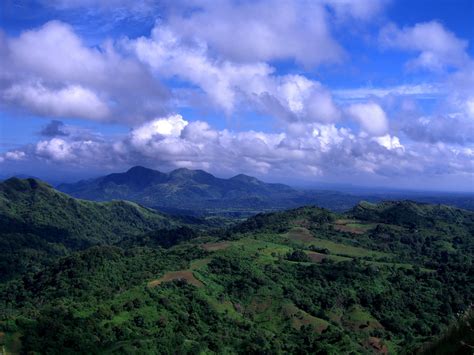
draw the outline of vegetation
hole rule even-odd
[[[474,300],[474,213],[449,207],[418,204],[411,202],[389,202],[376,205],[363,203],[345,214],[336,214],[320,208],[306,207],[287,211],[256,215],[238,224],[219,228],[205,224],[190,224],[188,220],[168,217],[129,203],[104,204],[74,200],[32,180],[15,180],[2,185],[1,218],[22,222],[34,231],[2,232],[2,253],[8,256],[7,242],[17,248],[10,260],[24,265],[14,258],[40,249],[43,261],[11,273],[0,285],[0,340],[7,351],[53,354],[58,353],[246,353],[305,353],[328,354],[353,353],[468,353],[472,346],[472,304]],[[54,227],[69,233],[58,236]],[[83,213],[91,219],[80,219]],[[37,211],[39,202],[44,211]]]
[[[112,244],[127,236],[131,236],[158,229],[168,229],[180,224],[179,219],[170,218],[153,210],[141,207],[131,202],[118,201],[99,203],[82,200],[77,200],[55,190],[51,186],[34,179],[21,180],[16,178],[12,178],[0,184],[0,281],[9,279],[18,274],[37,270],[42,264],[51,262],[51,256],[63,256],[74,250],[79,250],[100,244]]]

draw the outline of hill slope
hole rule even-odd
[[[12,178],[0,183],[0,279],[5,279],[33,265],[48,255],[63,255],[69,251],[83,249],[96,244],[108,244],[118,241],[124,237],[162,228],[169,228],[178,224],[177,221],[155,211],[141,207],[134,203],[121,201],[104,202],[100,203],[76,199],[57,191],[47,184],[34,179],[25,179]]]
[[[298,192],[286,185],[265,183],[255,178],[241,174],[229,179],[221,179],[201,170],[178,169],[166,174],[158,171],[137,166],[124,173],[116,173],[90,180],[82,181],[72,184],[59,184],[58,189],[75,197],[99,201],[115,199],[124,199],[137,202],[150,207],[172,208],[197,210],[229,208],[236,210],[241,208],[248,209],[254,207],[271,207],[278,201],[299,196]]]
[[[22,352],[57,353],[273,353],[379,353],[412,353],[444,332],[474,301],[474,244],[473,231],[474,213],[443,206],[432,206],[403,201],[370,205],[370,214],[354,215],[359,206],[349,213],[337,214],[320,208],[310,207],[257,215],[237,225],[205,235],[183,228],[176,229],[175,238],[182,244],[165,246],[152,233],[124,238],[113,245],[100,245],[72,253],[38,270],[27,270],[22,277],[0,285],[0,333],[4,333],[6,351],[22,346]],[[463,331],[455,334],[455,342],[472,342]],[[398,213],[408,207],[410,214]]]

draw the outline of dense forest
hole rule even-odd
[[[235,223],[168,216],[129,202],[91,202],[73,199],[36,180],[12,179],[0,184],[0,205],[1,229],[0,342],[4,353],[62,354],[66,353],[189,354],[276,354],[407,353],[472,354],[474,344],[472,333],[472,306],[474,299],[474,213],[451,207],[394,200],[377,204],[361,203],[345,213],[335,213],[318,207],[304,207],[286,211],[260,214]]]

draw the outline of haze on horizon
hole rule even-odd
[[[474,75],[473,34],[474,4],[471,0],[447,1],[368,0],[262,1],[207,1],[43,0],[31,1],[5,0],[0,7],[0,175],[25,174],[66,181],[124,171],[136,164],[166,172],[179,167],[202,169],[220,177],[228,177],[242,173],[267,181],[309,186],[319,183],[329,183],[431,190],[474,191]]]

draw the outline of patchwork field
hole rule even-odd
[[[334,229],[338,230],[338,231],[351,233],[356,234],[362,234],[368,231],[376,226],[376,225],[371,223],[367,224],[357,220],[347,219],[339,219],[334,222]]]

